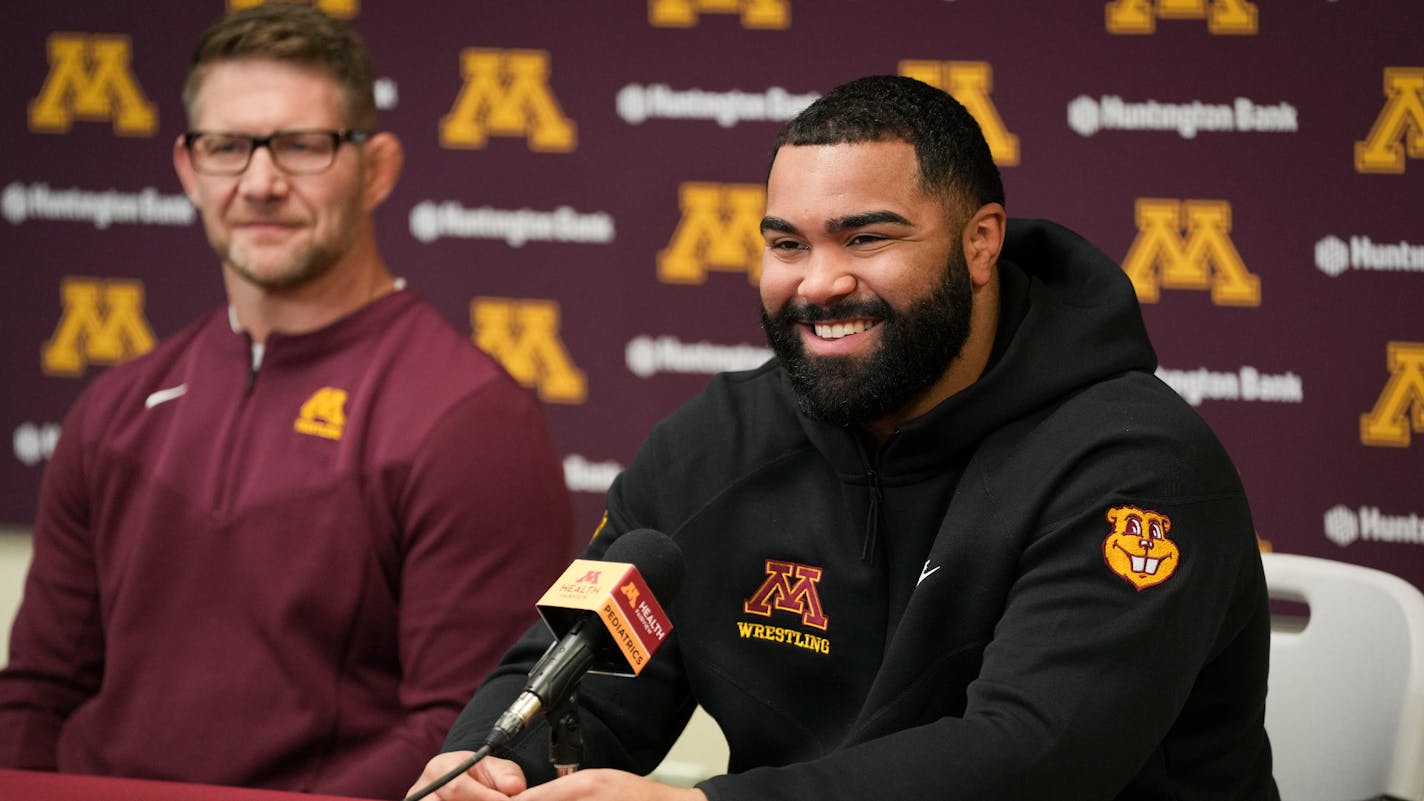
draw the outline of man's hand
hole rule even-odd
[[[706,796],[696,788],[678,788],[658,783],[631,773],[616,770],[596,769],[580,771],[534,788],[528,788],[524,774],[515,762],[487,756],[466,772],[429,796],[444,801],[505,801],[513,797],[521,801],[707,801]],[[439,754],[429,761],[421,777],[411,789],[413,793],[456,767],[473,754],[470,750]]]
[[[591,769],[576,772],[518,794],[517,801],[707,801],[706,796],[696,788],[679,788],[666,785],[623,771],[604,769]]]
[[[449,801],[503,801],[525,790],[527,784],[521,768],[515,762],[495,757],[485,757],[464,773],[449,782],[427,797]],[[473,755],[473,751],[455,751],[439,754],[428,762],[420,778],[407,793],[407,797],[452,770]]]

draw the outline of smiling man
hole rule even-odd
[[[768,213],[760,226],[768,244],[761,283],[763,325],[805,411],[816,418],[845,425],[863,425],[876,439],[885,440],[897,423],[917,416],[976,379],[988,359],[998,305],[994,260],[1001,245],[1006,215],[1000,200],[978,209],[973,219],[958,221],[945,215],[947,198],[928,194],[920,188],[914,148],[905,141],[786,148],[778,153],[768,185]],[[807,198],[835,198],[844,215],[828,217],[826,204],[806,204]],[[973,272],[965,254],[970,247],[974,255]],[[973,240],[960,242],[959,233],[968,232]]]
[[[476,683],[534,618],[532,593],[557,576],[572,551],[571,512],[559,464],[533,397],[387,269],[375,242],[372,216],[401,173],[401,143],[378,125],[365,49],[349,29],[308,5],[269,4],[233,14],[210,28],[196,48],[183,94],[191,129],[173,144],[173,162],[219,260],[228,302],[134,361],[96,377],[70,411],[43,485],[34,532],[34,557],[0,685],[0,766],[278,788],[377,798],[397,796],[441,740]]]
[[[981,131],[963,107],[943,92],[906,77],[870,77],[834,89],[789,123],[777,141],[768,179],[760,294],[764,327],[777,357],[757,370],[722,375],[657,428],[607,494],[607,519],[587,552],[594,559],[624,532],[648,526],[671,534],[687,558],[683,588],[668,607],[674,631],[636,680],[589,676],[579,687],[585,770],[554,779],[543,728],[479,763],[442,790],[446,801],[638,799],[748,801],[819,799],[1141,799],[1270,801],[1277,798],[1263,723],[1269,634],[1266,595],[1249,508],[1231,461],[1200,417],[1153,374],[1156,362],[1130,283],[1116,264],[1080,237],[1050,222],[1006,219],[1002,185]],[[481,743],[551,639],[536,626],[475,695],[417,787],[449,771]],[[656,766],[698,703],[718,722],[730,745],[730,771],[688,788],[666,787],[635,775]]]

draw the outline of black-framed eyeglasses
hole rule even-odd
[[[343,142],[362,143],[372,137],[372,132],[364,130],[292,130],[275,132],[266,136],[252,136],[238,133],[199,131],[188,131],[182,137],[196,172],[210,175],[235,176],[245,171],[255,150],[263,147],[267,148],[275,165],[285,172],[293,174],[313,174],[325,171],[334,163],[337,151]]]

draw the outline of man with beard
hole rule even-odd
[[[173,144],[173,162],[220,261],[228,302],[145,355],[96,378],[71,410],[45,477],[34,532],[34,557],[0,685],[0,766],[256,786],[376,798],[396,796],[438,745],[478,681],[534,618],[532,593],[555,577],[573,551],[571,512],[562,473],[535,399],[388,270],[375,244],[372,215],[401,172],[401,145],[391,133],[378,131],[371,72],[364,49],[349,29],[308,5],[270,4],[235,13],[206,32],[194,55],[183,95],[191,129]]]
[[[675,629],[635,680],[588,676],[578,689],[584,770],[552,780],[543,725],[456,777],[440,794],[447,801],[638,799],[742,801],[777,799],[1276,799],[1263,721],[1269,634],[1266,595],[1249,509],[1231,461],[1201,419],[1160,380],[1131,284],[1113,261],[1076,235],[1050,222],[1007,220],[1000,179],[978,125],[948,94],[904,77],[871,77],[836,88],[789,122],[778,139],[768,179],[761,290],[764,326],[777,358],[757,370],[722,375],[658,427],[607,494],[607,516],[587,554],[595,559],[624,533],[646,527],[669,533],[686,557],[687,579],[667,610]],[[460,766],[516,695],[551,637],[536,626],[475,695],[416,788]],[[678,789],[638,777],[657,765],[698,703],[718,722],[730,745],[729,773]]]

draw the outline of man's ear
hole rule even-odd
[[[993,275],[1004,241],[1007,217],[1005,208],[1000,203],[988,203],[977,210],[965,225],[962,245],[972,282],[976,288],[987,284]]]
[[[393,189],[402,171],[404,158],[403,149],[399,139],[391,132],[383,131],[375,134],[363,145],[362,202],[365,209],[370,211],[383,202]]]
[[[183,138],[180,134],[175,140],[173,150],[173,161],[175,170],[182,185],[186,196],[194,206],[198,207],[198,194],[197,190],[198,180],[196,173],[192,166],[190,154],[184,144]]]

